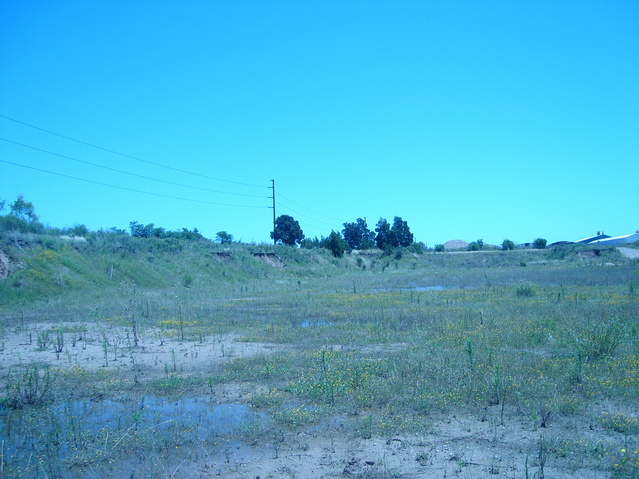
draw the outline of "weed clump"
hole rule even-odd
[[[519,285],[518,285],[516,289],[516,296],[521,297],[531,297],[535,295],[532,285],[531,285],[527,283],[523,283]]]
[[[52,390],[55,383],[56,375],[51,375],[51,370],[47,367],[41,367],[38,365],[30,365],[20,372],[10,372],[4,380],[6,387],[6,396],[0,401],[5,408],[12,409],[20,409],[31,406],[41,406],[53,400],[53,395]]]
[[[615,320],[599,321],[595,324],[576,333],[575,341],[580,354],[588,361],[597,361],[614,355],[622,343],[624,334],[624,331],[618,321]]]

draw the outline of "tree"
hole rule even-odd
[[[381,218],[378,222],[375,230],[377,233],[375,240],[378,248],[383,249],[390,247],[404,247],[409,246],[413,243],[414,239],[413,235],[410,230],[406,221],[402,220],[400,216],[395,216],[392,227],[385,218]]]
[[[220,243],[221,244],[229,244],[233,243],[233,235],[225,231],[220,231],[216,233],[216,241]]]
[[[19,195],[15,201],[11,204],[10,209],[10,213],[16,217],[25,220],[34,222],[38,220],[38,217],[35,213],[34,207],[32,203],[24,201],[23,195]]]
[[[276,220],[274,230],[270,235],[277,243],[293,246],[300,245],[304,238],[303,232],[298,222],[292,217],[288,215],[281,215]]]
[[[468,251],[478,251],[483,249],[483,239],[478,239],[477,241],[469,243],[468,247]]]
[[[130,226],[131,236],[136,237],[148,238],[152,236],[155,224],[151,223],[146,226],[136,221],[131,221]]]
[[[313,239],[309,238],[308,237],[303,240],[301,246],[306,249],[312,249],[321,247],[323,241],[325,241],[326,240],[322,237],[320,240],[316,235]]]
[[[323,246],[331,251],[334,257],[342,257],[348,246],[340,233],[332,230],[330,235],[323,242]]]
[[[414,238],[408,226],[407,222],[400,217],[396,216],[394,219],[393,225],[390,232],[394,235],[395,246],[399,246],[404,247],[410,246],[413,242]]]
[[[508,239],[504,239],[501,246],[502,248],[502,250],[513,250],[514,248],[514,242]]]
[[[344,223],[344,229],[342,230],[343,238],[347,245],[352,249],[365,249],[374,246],[375,242],[375,234],[369,230],[365,219],[359,218],[354,223]]]
[[[392,246],[393,240],[391,237],[391,226],[385,218],[380,218],[376,226],[375,231],[377,234],[375,238],[376,245],[379,249],[383,249],[387,246]]]
[[[532,245],[534,249],[545,249],[547,242],[547,240],[542,238],[538,238],[534,240],[533,245]]]

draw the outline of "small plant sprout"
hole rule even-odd
[[[57,330],[56,333],[56,339],[54,343],[54,351],[56,354],[56,359],[59,359],[60,355],[60,354],[63,350],[64,346],[64,334],[61,330]]]

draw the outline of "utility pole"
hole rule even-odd
[[[272,190],[272,197],[268,197],[273,199],[272,200],[272,207],[271,207],[273,211],[273,232],[275,232],[276,217],[275,202],[275,181],[273,180],[269,180],[272,182],[272,186],[270,187]],[[274,245],[278,244],[277,243],[276,239],[274,237]]]

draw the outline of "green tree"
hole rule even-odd
[[[322,247],[322,243],[326,240],[322,237],[320,240],[316,235],[314,238],[308,238],[308,237],[303,240],[301,246],[306,249],[312,249]]]
[[[388,246],[392,246],[394,242],[391,232],[391,226],[385,218],[380,218],[376,226],[375,231],[377,234],[375,238],[376,245],[379,249],[383,249]]]
[[[373,247],[375,244],[375,234],[369,230],[365,219],[359,218],[354,222],[350,223],[344,223],[342,232],[344,240],[351,249],[365,249]]]
[[[155,224],[151,223],[146,226],[136,221],[131,221],[130,226],[131,236],[135,237],[148,238],[153,235],[154,225]]]
[[[24,201],[23,195],[19,195],[15,201],[11,204],[10,209],[10,213],[16,217],[25,220],[33,222],[38,220],[38,217],[35,213],[34,207],[32,203]]]
[[[547,242],[547,240],[542,238],[538,238],[534,240],[533,245],[532,245],[534,249],[545,249]]]
[[[225,231],[220,231],[216,233],[216,241],[221,244],[229,244],[233,243],[233,235]]]
[[[504,239],[501,246],[502,248],[502,250],[513,250],[514,248],[514,242],[508,239]]]
[[[391,227],[392,239],[396,243],[392,245],[396,247],[398,246],[405,247],[409,246],[414,242],[414,238],[406,221],[402,220],[402,217],[395,216],[394,219],[393,226]]]
[[[334,257],[342,257],[348,246],[340,233],[332,230],[330,235],[323,242],[322,246],[330,250]]]
[[[483,239],[478,239],[477,241],[469,243],[468,247],[468,251],[478,251],[483,249]]]
[[[303,232],[298,222],[292,217],[288,215],[281,215],[276,220],[274,230],[270,235],[273,240],[277,243],[292,246],[301,245],[304,238]]]

